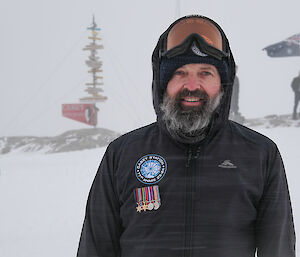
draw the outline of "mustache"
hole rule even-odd
[[[209,98],[208,94],[204,91],[202,91],[198,89],[191,91],[185,88],[186,89],[184,89],[178,93],[176,97],[178,100],[184,97],[197,97],[205,101],[207,101]]]

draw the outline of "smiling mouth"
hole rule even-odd
[[[186,102],[193,103],[202,101],[204,99],[202,99],[198,97],[184,97],[182,98],[181,99],[181,100]]]

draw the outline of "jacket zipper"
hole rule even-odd
[[[189,148],[188,153],[187,161],[186,162],[186,168],[189,168],[190,166],[190,162],[192,158],[192,153],[193,155],[192,150],[193,149]]]
[[[185,226],[184,241],[184,248],[183,257],[187,257],[191,256],[191,241],[192,239],[193,211],[192,187],[193,179],[193,174],[194,170],[193,159],[198,156],[196,155],[198,154],[194,155],[192,148],[189,148],[187,158],[186,165],[185,186],[185,218],[184,222]]]

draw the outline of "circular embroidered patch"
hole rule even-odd
[[[167,164],[164,158],[158,155],[154,154],[150,154],[142,157],[138,160],[135,166],[135,172],[137,179],[143,183],[148,184],[152,184],[156,183],[162,179],[165,174],[167,170]]]

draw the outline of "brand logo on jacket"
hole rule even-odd
[[[134,190],[134,194],[136,201],[137,205],[136,208],[137,212],[147,211],[156,210],[161,206],[161,203],[159,191],[159,187],[157,185],[153,186],[150,186],[141,188],[137,188]]]
[[[141,182],[145,184],[153,184],[159,182],[164,176],[167,170],[167,164],[164,158],[158,155],[154,154],[149,154],[140,158],[137,162],[135,166],[135,172],[137,179]]]
[[[229,169],[233,169],[237,168],[237,166],[233,164],[230,160],[225,160],[219,165],[218,166],[218,167],[223,168]]]

